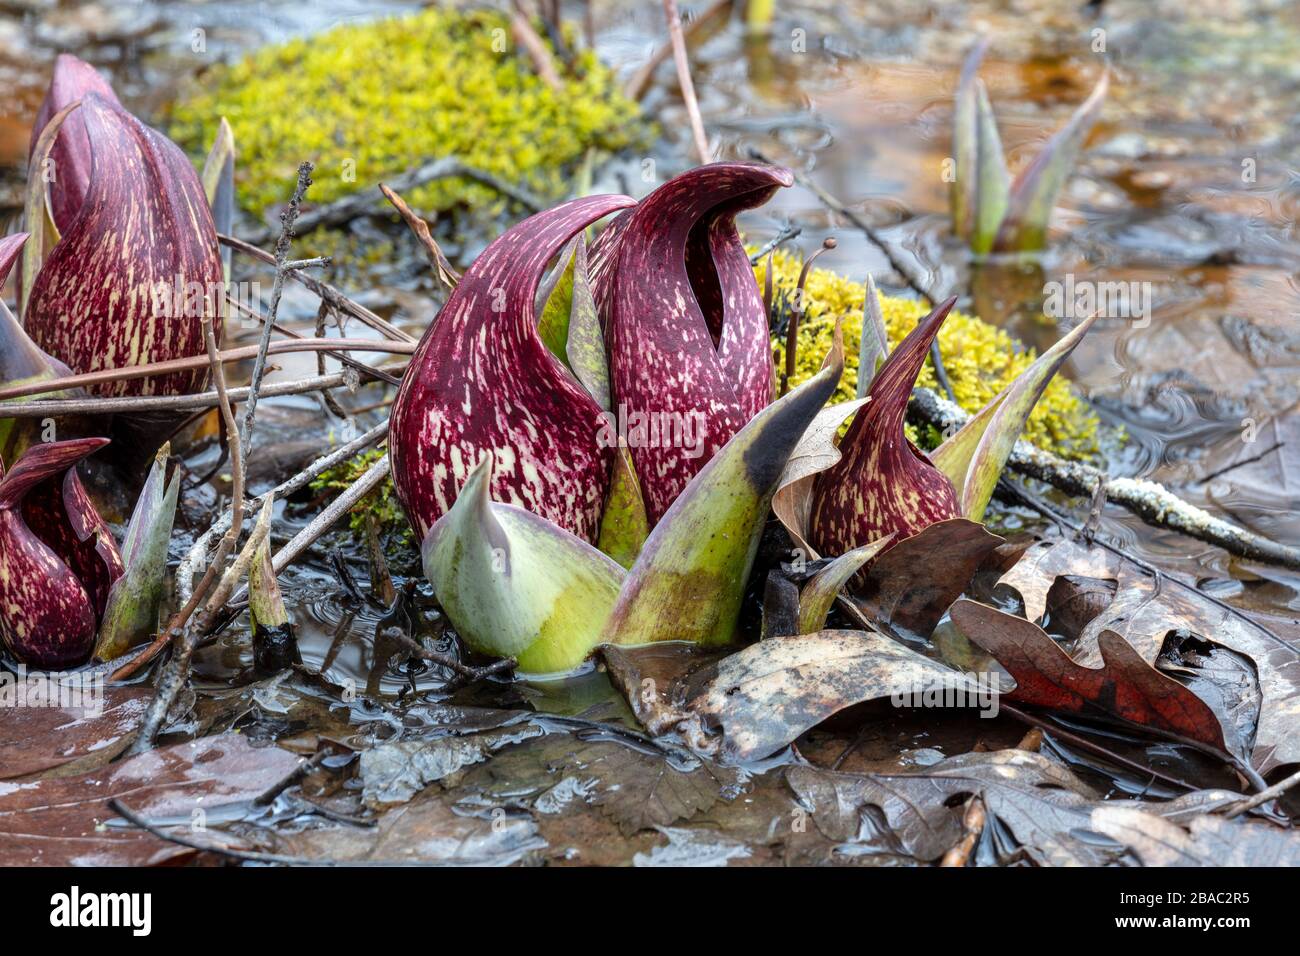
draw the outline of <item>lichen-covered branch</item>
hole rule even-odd
[[[1017,443],[1009,461],[1010,467],[1019,473],[1044,482],[1071,495],[1092,498],[1102,485],[1106,499],[1127,509],[1152,525],[1176,531],[1222,548],[1235,556],[1291,568],[1300,568],[1300,549],[1268,539],[1215,516],[1185,501],[1158,483],[1136,478],[1113,478],[1098,469],[1082,463],[1065,460],[1022,440]],[[970,417],[963,409],[929,389],[913,389],[908,415],[916,422],[931,425],[942,431],[959,429]]]

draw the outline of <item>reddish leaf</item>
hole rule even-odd
[[[961,515],[953,484],[904,435],[904,419],[908,399],[935,335],[956,300],[948,299],[921,321],[878,370],[870,389],[870,403],[858,414],[839,445],[842,459],[816,477],[811,510],[811,544],[822,554],[836,556],[893,533],[899,542],[934,523]]]
[[[614,447],[601,441],[602,409],[538,337],[535,299],[545,265],[573,235],[604,216],[633,204],[626,196],[595,196],[568,202],[527,219],[491,243],[465,273],[437,319],[424,334],[392,408],[390,444],[394,479],[399,498],[421,539],[454,502],[460,488],[486,451],[496,455],[491,490],[493,500],[526,508],[589,542],[595,540],[611,472]]]
[[[0,780],[13,779],[61,768],[61,775],[77,768],[84,770],[91,761],[97,766],[112,760],[133,739],[132,735],[141,723],[153,692],[150,687],[105,686],[102,708],[97,711],[85,707],[17,706],[7,710],[4,721],[0,721],[0,754],[5,755],[0,767]],[[89,689],[93,683],[79,685]]]
[[[177,146],[121,108],[116,102],[91,92],[75,114],[83,120],[94,162],[84,199],[35,279],[23,318],[33,342],[80,373],[203,354],[202,321],[212,321],[219,332],[224,282],[215,228],[196,170]],[[184,394],[202,387],[207,368],[96,386],[93,390],[103,395]]]
[[[1077,664],[1037,624],[970,600],[960,600],[952,607],[951,616],[964,635],[995,657],[1018,682],[1011,699],[1033,705],[1068,712],[1086,712],[1091,707],[1130,722],[1189,738],[1227,752],[1221,724],[1208,705],[1180,683],[1148,665],[1124,639],[1110,631],[1103,632],[1098,641],[1104,666],[1095,669]]]
[[[635,416],[662,423],[688,423],[699,429],[689,442],[658,439],[648,430],[646,442],[628,439],[635,467],[641,479],[651,523],[656,523],[693,477],[772,397],[772,374],[767,322],[763,301],[733,219],[737,213],[764,204],[778,188],[792,185],[791,172],[778,167],[741,163],[716,163],[692,169],[655,190],[602,235],[593,250],[595,293],[604,317],[615,401],[633,429]]]
[[[273,746],[256,748],[243,736],[232,733],[154,750],[118,764],[79,776],[44,780],[29,784],[0,786],[0,866],[89,866],[156,865],[193,856],[196,851],[162,840],[133,827],[104,827],[119,816],[106,805],[114,797],[148,820],[170,820],[189,831],[197,812],[207,813],[220,806],[250,800],[285,778],[298,765],[299,757]]]

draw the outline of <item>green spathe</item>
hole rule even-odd
[[[110,590],[93,657],[103,661],[113,660],[157,631],[170,538],[173,526],[179,488],[179,474],[174,474],[169,484],[165,480],[166,463],[171,451],[168,443],[160,449],[150,470],[130,520],[122,546],[123,573]]]
[[[515,656],[521,670],[534,674],[569,670],[581,662],[597,642],[626,572],[621,566],[585,542],[535,514],[518,507],[492,502],[488,493],[494,458],[489,452],[471,473],[449,512],[434,524],[422,546],[424,572],[459,635],[476,651],[504,657]]]
[[[1037,359],[961,428],[930,455],[932,462],[950,479],[958,496],[961,515],[975,521],[981,521],[1000,475],[1035,406],[1052,378],[1095,321],[1095,315],[1084,320]]]
[[[733,638],[745,586],[779,479],[795,446],[836,387],[843,368],[843,341],[839,335],[821,373],[763,410],[729,441],[687,486],[652,531],[628,577],[603,637],[607,643],[638,644],[680,639],[708,645],[729,643]]]

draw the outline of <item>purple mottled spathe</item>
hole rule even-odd
[[[203,321],[212,321],[219,334],[224,282],[215,227],[196,170],[176,145],[122,109],[115,100],[90,91],[72,115],[81,117],[92,160],[84,197],[36,277],[22,321],[35,344],[80,373],[204,354]],[[91,389],[101,395],[182,394],[201,389],[208,371],[204,369],[98,385]]]
[[[697,471],[772,399],[772,372],[767,320],[763,300],[733,219],[737,213],[764,204],[778,188],[791,186],[792,174],[783,168],[745,163],[716,163],[693,169],[663,184],[600,236],[593,251],[593,284],[606,329],[614,397],[627,420],[647,422],[648,440],[628,440],[651,522],[657,522]]]
[[[870,401],[857,415],[839,445],[842,459],[815,479],[810,520],[811,544],[823,555],[838,556],[894,533],[894,544],[936,522],[960,516],[959,504],[952,483],[905,437],[904,420],[908,399],[937,332],[956,300],[948,299],[923,319],[881,366],[869,389]]]
[[[75,110],[66,117],[50,152],[50,159],[53,175],[49,180],[48,191],[52,216],[58,231],[63,232],[71,225],[84,199],[90,183],[92,166],[92,150],[81,110]],[[64,53],[57,56],[50,85],[33,126],[29,148],[29,159],[41,134],[54,115],[67,106],[93,93],[116,105],[120,105],[111,87],[91,65],[72,55]]]
[[[84,663],[91,654],[112,585],[123,573],[123,564],[114,539],[87,496],[75,469],[76,463],[107,443],[106,439],[90,438],[32,446],[0,480],[0,636],[12,654],[30,666],[56,670]]]
[[[763,300],[736,227],[736,213],[763,205],[780,187],[793,185],[789,169],[748,163],[714,163],[693,169],[663,184],[623,216],[595,242],[593,279],[610,349],[610,374],[616,402],[627,421],[645,420],[648,441],[628,440],[651,522],[657,522],[693,477],[723,445],[772,400],[772,359]]]
[[[450,508],[469,474],[488,451],[496,457],[490,492],[494,500],[526,508],[589,542],[595,540],[610,478],[614,448],[601,441],[602,409],[538,337],[535,298],[546,265],[574,235],[602,217],[634,203],[625,196],[595,196],[568,202],[529,218],[493,241],[466,271],[444,308],[421,340],[394,403],[390,423],[390,450],[396,493],[421,539]]]

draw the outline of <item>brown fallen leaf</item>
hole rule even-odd
[[[980,524],[963,518],[954,518],[931,525],[915,535],[900,541],[873,561],[866,571],[865,583],[850,589],[852,596],[848,602],[868,624],[898,633],[924,638],[929,637],[954,600],[965,590],[982,564],[1003,541]]]
[[[1103,806],[1092,810],[1090,828],[1129,847],[1145,866],[1215,867],[1220,866],[1251,867],[1300,867],[1300,834],[1263,823],[1228,819],[1210,814],[1193,817],[1185,826],[1148,811],[1128,806]]]
[[[577,729],[585,736],[556,732],[501,750],[488,761],[469,767],[452,794],[461,803],[481,805],[516,805],[531,795],[534,806],[547,800],[554,811],[561,802],[593,806],[615,823],[624,836],[689,819],[733,794],[739,778],[736,771],[699,758],[682,749],[659,746],[637,735],[591,726]]]
[[[1099,669],[1076,664],[1038,624],[964,598],[953,605],[950,616],[966,637],[994,656],[1016,679],[1016,688],[1008,695],[1014,700],[1058,711],[1085,712],[1092,708],[1138,725],[1186,737],[1227,753],[1220,722],[1208,705],[1180,683],[1146,663],[1122,637],[1106,631],[1098,639],[1104,666]]]
[[[1039,542],[1028,548],[1018,562],[999,578],[998,584],[1009,587],[1021,596],[1024,606],[1024,616],[1031,621],[1040,622],[1046,610],[1048,594],[1058,577],[1066,575],[1099,579],[1117,579],[1122,560],[1105,548],[1077,543],[1068,539]]]
[[[1104,865],[1116,861],[1122,848],[1094,839],[1079,839],[1079,833],[1086,830],[1099,797],[1071,772],[1039,754],[1016,749],[954,756],[922,771],[900,774],[843,774],[799,765],[786,770],[786,780],[823,834],[837,841],[857,838],[861,830],[877,825],[889,831],[901,851],[923,862],[938,860],[963,834],[961,798],[979,794],[989,816],[997,819],[1014,844],[998,848],[1008,858],[1020,853],[1043,865]]]
[[[1046,595],[1043,624],[1056,634],[1068,640],[1074,640],[1081,636],[1086,626],[1113,602],[1117,587],[1116,580],[1073,575],[1063,575],[1056,578]]]
[[[61,773],[82,772],[107,763],[115,757],[131,742],[153,693],[150,688],[106,686],[100,711],[78,707],[27,706],[7,708],[0,724],[0,780],[14,779],[58,769]]]
[[[545,848],[546,842],[538,836],[536,822],[527,814],[503,810],[497,814],[486,813],[478,817],[457,813],[451,805],[431,795],[423,795],[409,803],[394,808],[383,814],[373,828],[348,825],[320,827],[289,834],[265,829],[255,835],[260,849],[306,861],[357,863],[483,866],[503,866],[518,863],[530,854]]]
[[[965,675],[916,653],[897,641],[873,631],[824,630],[813,634],[769,639],[750,646],[720,661],[715,670],[699,672],[692,680],[685,707],[702,718],[706,727],[722,731],[721,753],[730,760],[742,761],[764,757],[778,750],[835,713],[859,702],[956,683],[975,693],[979,689]]]
[[[1159,656],[1169,633],[1182,630],[1248,656],[1257,668],[1262,699],[1251,762],[1262,775],[1281,765],[1300,763],[1300,652],[1268,627],[1218,605],[1206,597],[1164,581],[1157,583],[1149,578],[1126,569],[1120,577],[1116,599],[1086,627],[1081,639],[1080,663],[1090,663],[1098,657],[1097,636],[1106,629],[1122,635],[1143,659],[1153,663]]]
[[[1024,598],[1027,618],[1041,617],[1048,593],[1059,575],[1080,575],[1117,580],[1116,598],[1086,624],[1079,638],[1077,662],[1090,667],[1101,663],[1099,636],[1109,630],[1123,637],[1144,661],[1155,664],[1171,632],[1183,631],[1246,656],[1256,667],[1262,701],[1250,762],[1263,775],[1280,766],[1300,763],[1300,653],[1295,642],[1300,629],[1295,623],[1229,609],[1205,595],[1164,578],[1158,580],[1100,547],[1088,548],[1068,540],[1038,544],[999,582],[1013,586]]]
[[[602,645],[599,652],[607,668],[611,682],[624,696],[640,724],[653,736],[660,736],[669,732],[690,716],[684,707],[686,679],[693,673],[717,661],[724,653],[691,643],[666,641],[642,646]]]
[[[197,851],[172,844],[132,827],[104,827],[105,822],[118,817],[106,804],[114,797],[149,821],[180,817],[188,827],[198,811],[208,813],[220,806],[250,800],[285,778],[298,764],[300,758],[275,746],[255,747],[243,736],[231,733],[154,750],[118,764],[77,776],[21,782],[0,782],[0,865],[87,866],[155,865],[191,856]]]

